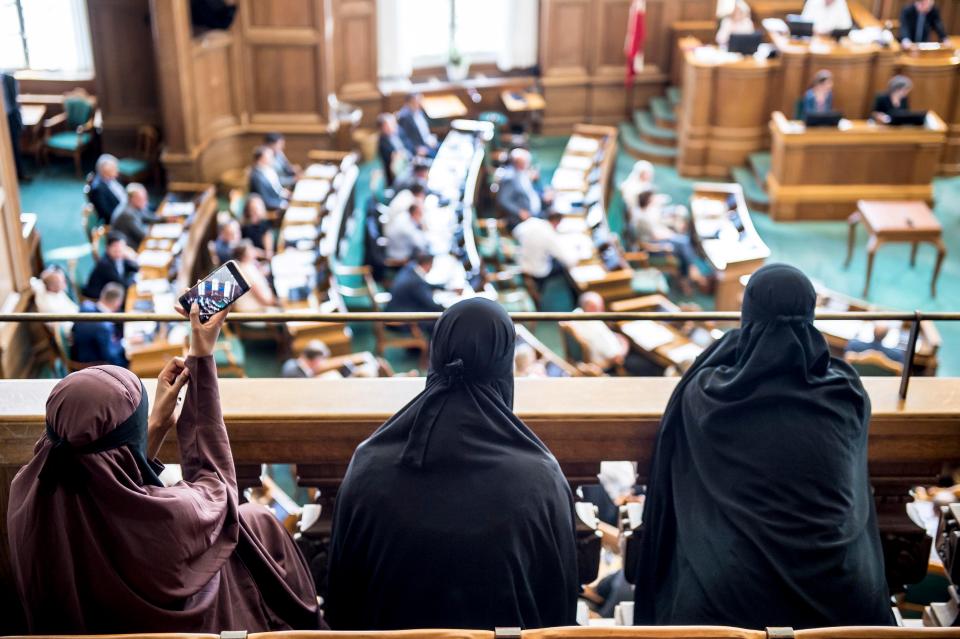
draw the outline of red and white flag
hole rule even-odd
[[[632,0],[630,7],[624,51],[626,59],[626,84],[630,84],[638,71],[643,68],[644,58],[643,54],[646,34],[645,29],[645,16],[646,0]]]

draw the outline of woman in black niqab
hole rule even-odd
[[[816,294],[809,280],[794,267],[775,263],[756,271],[744,292],[741,327],[727,334],[700,357],[679,383],[665,411],[651,464],[644,516],[644,535],[636,567],[635,624],[710,624],[751,628],[893,624],[874,505],[867,468],[867,438],[871,404],[854,369],[830,355],[827,344],[813,324]]]
[[[513,363],[515,328],[500,305],[480,297],[453,304],[437,322],[431,345],[430,367],[425,389],[356,450],[336,500],[330,555],[328,621],[334,629],[464,628],[489,630],[499,626],[531,628],[574,624],[578,591],[572,495],[556,459],[531,430],[513,414]]]

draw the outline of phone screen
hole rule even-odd
[[[195,301],[199,307],[200,321],[205,324],[212,315],[226,308],[249,290],[249,286],[243,277],[236,262],[231,260],[215,270],[203,280],[185,293],[180,299],[181,306],[188,312]]]

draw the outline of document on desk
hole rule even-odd
[[[669,328],[657,322],[649,320],[637,320],[622,325],[621,330],[635,343],[641,348],[647,351],[652,351],[673,341],[677,337]]]
[[[163,268],[169,265],[173,257],[170,252],[148,250],[141,252],[138,256],[137,261],[141,267],[156,268]]]
[[[561,167],[556,170],[553,175],[551,181],[551,186],[558,191],[567,191],[582,192],[586,185],[586,175],[584,171]]]
[[[578,135],[574,135],[569,138],[566,149],[572,153],[583,155],[592,155],[598,151],[600,147],[600,143],[598,139]]]
[[[287,209],[284,215],[284,222],[288,224],[301,224],[316,223],[320,214],[316,207],[292,206]]]
[[[314,202],[318,203],[324,200],[330,191],[331,186],[330,182],[326,180],[302,179],[295,185],[292,197],[292,201],[307,202]]]
[[[308,166],[304,173],[304,177],[309,178],[315,178],[331,180],[338,173],[339,169],[338,165],[332,164],[316,163]]]
[[[560,168],[572,169],[586,173],[588,171],[593,167],[594,163],[593,158],[580,155],[565,154],[561,159]]]
[[[599,281],[605,279],[607,274],[606,270],[600,264],[587,264],[569,269],[570,276],[576,281],[587,282]]]
[[[189,217],[195,212],[196,208],[194,202],[190,201],[184,202],[174,202],[170,201],[165,203],[161,208],[162,217]]]
[[[676,363],[681,363],[694,360],[702,353],[704,349],[696,344],[691,342],[669,350],[664,354],[667,358]]]
[[[178,223],[158,223],[151,226],[149,232],[149,237],[163,239],[176,239],[180,237],[184,229],[183,225]]]
[[[287,243],[295,243],[304,240],[316,240],[319,233],[316,225],[302,224],[290,225],[284,226],[282,233],[282,239]]]

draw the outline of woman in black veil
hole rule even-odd
[[[813,325],[816,294],[809,280],[794,267],[775,263],[758,270],[751,278],[744,294],[741,325],[703,353],[679,383],[664,413],[651,466],[644,516],[644,535],[636,564],[635,624],[709,624],[761,629],[774,626],[807,627],[849,625],[891,625],[893,621],[867,464],[867,439],[871,404],[854,369],[831,356],[825,340]]]
[[[572,494],[556,460],[540,440],[513,414],[513,364],[515,328],[500,305],[478,297],[454,304],[437,320],[431,345],[430,369],[425,389],[357,449],[336,500],[330,555],[328,621],[334,629],[359,629],[539,627],[574,624],[578,589]]]

